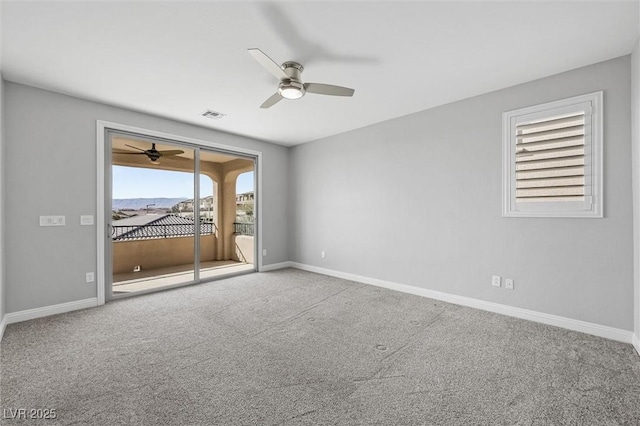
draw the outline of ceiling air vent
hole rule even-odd
[[[226,115],[225,114],[211,110],[207,110],[200,114],[204,117],[206,117],[212,119],[220,119],[224,117]]]

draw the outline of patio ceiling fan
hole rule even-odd
[[[152,142],[152,147],[146,150],[133,146],[126,144],[124,145],[142,152],[115,152],[118,154],[141,155],[146,155],[149,159],[152,164],[159,164],[159,160],[161,157],[176,156],[185,152],[181,150],[168,150],[158,151],[156,148],[156,144]]]
[[[280,66],[262,51],[256,48],[250,48],[248,51],[256,61],[279,80],[277,92],[267,99],[259,108],[269,108],[284,98],[293,100],[301,98],[307,93],[336,96],[345,96],[349,97],[353,96],[355,90],[350,88],[320,83],[303,83],[301,79],[301,74],[304,69],[302,65],[296,62],[290,61],[285,62]]]

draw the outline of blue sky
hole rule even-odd
[[[112,199],[141,198],[193,198],[193,173],[191,173],[120,166],[112,166]],[[237,180],[236,191],[238,193],[253,191],[253,172],[248,172],[240,175]],[[208,177],[201,174],[200,185],[200,197],[212,195],[212,180]]]

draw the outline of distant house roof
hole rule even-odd
[[[150,214],[114,221],[112,223],[114,229],[113,240],[147,239],[184,236],[194,235],[194,219],[171,214],[153,215]],[[213,231],[213,224],[209,223],[201,223],[201,234],[211,234]]]
[[[169,215],[167,214],[148,214],[144,215],[138,215],[118,220],[115,220],[111,223],[115,226],[142,226],[163,218]]]

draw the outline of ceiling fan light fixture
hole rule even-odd
[[[335,96],[343,96],[350,97],[354,95],[354,90],[346,87],[332,85],[320,83],[303,83],[301,75],[304,67],[297,62],[289,61],[279,65],[258,48],[249,48],[248,52],[263,68],[274,76],[279,80],[278,90],[259,106],[263,109],[269,108],[281,101],[283,98],[293,100],[300,99],[307,93]]]
[[[280,93],[284,98],[289,99],[298,99],[302,97],[303,95],[301,91],[299,89],[291,87],[287,87],[280,90]]]
[[[304,86],[300,83],[293,81],[283,81],[279,86],[278,91],[283,98],[290,99],[295,100],[293,99],[298,99],[304,96],[305,92]]]

